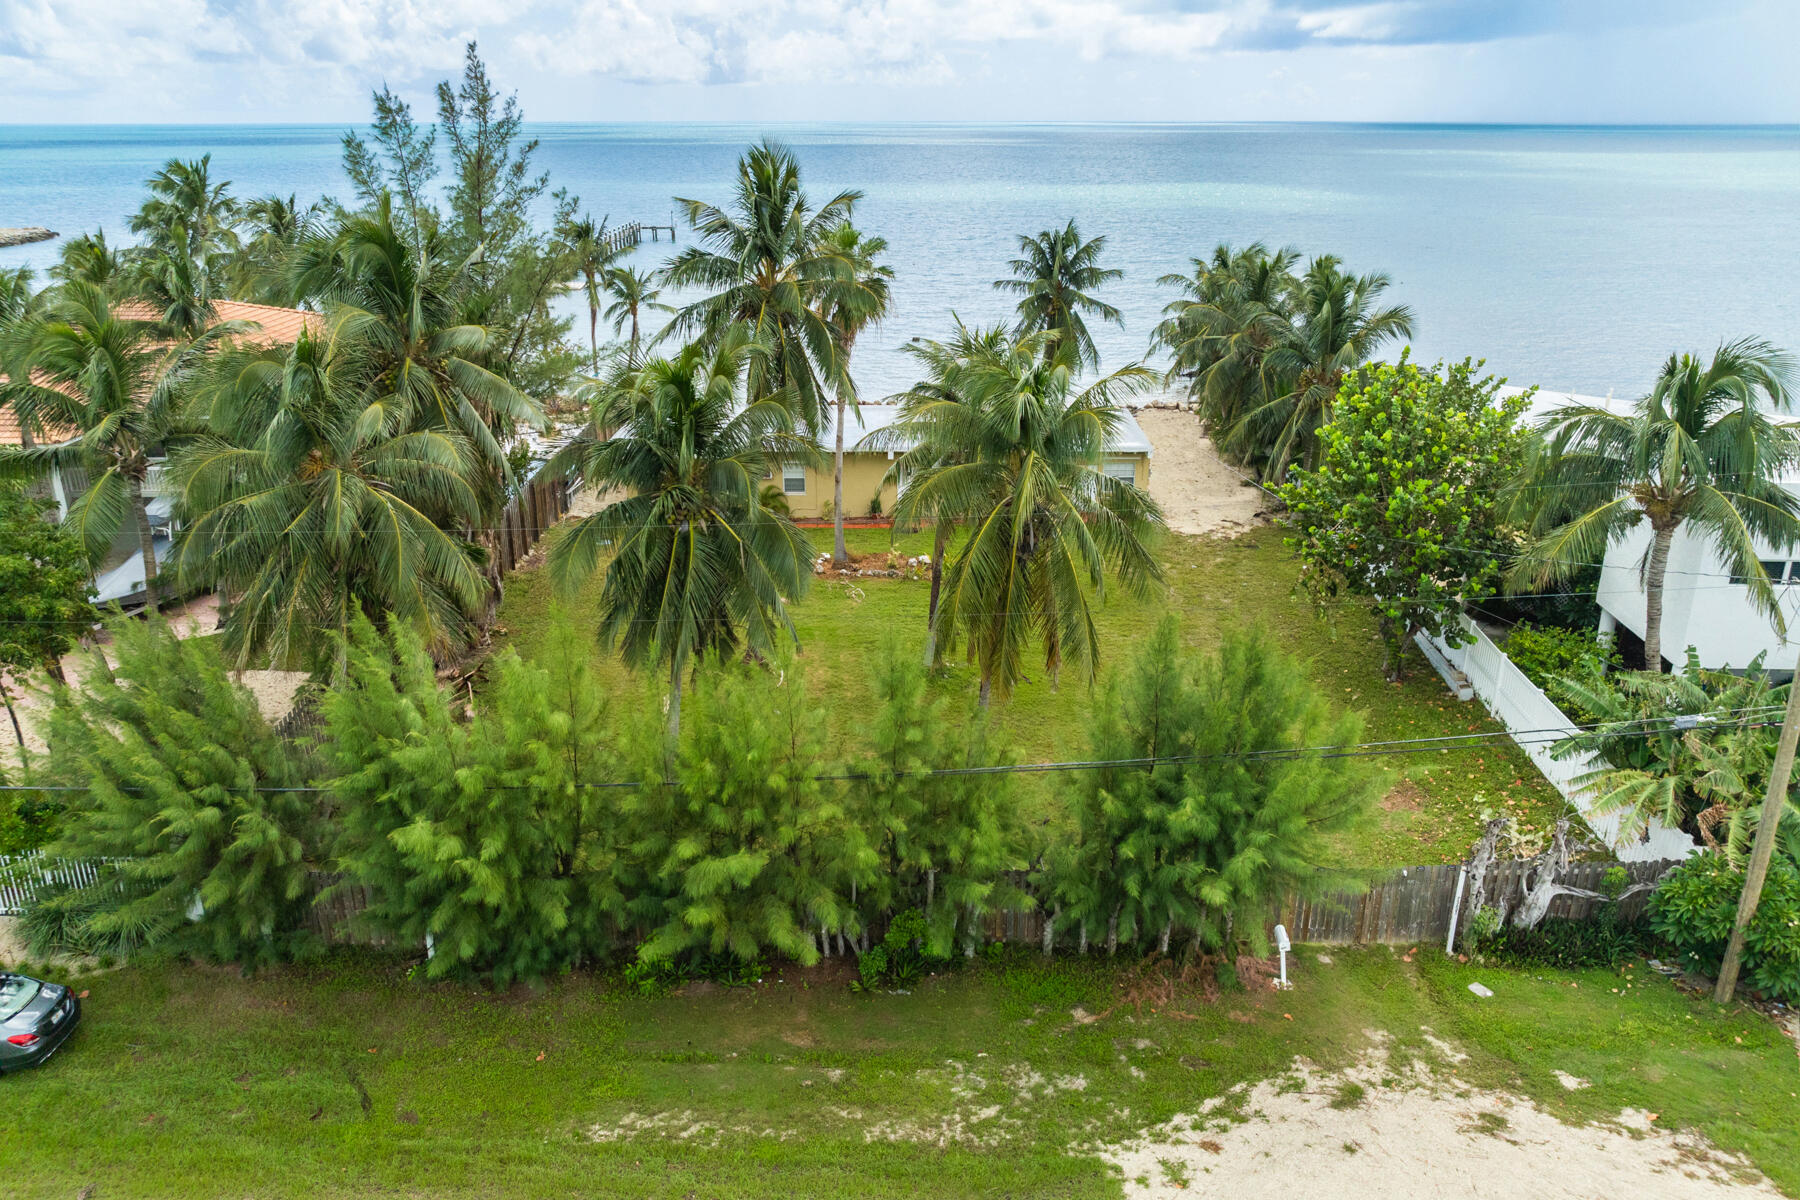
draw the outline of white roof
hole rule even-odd
[[[1602,408],[1614,413],[1623,414],[1630,412],[1636,404],[1636,398],[1612,396],[1603,397],[1591,395],[1547,390],[1540,388],[1533,396],[1525,415],[1527,425],[1534,425],[1548,417],[1554,410],[1569,405],[1584,405]],[[1497,388],[1497,395],[1506,399],[1524,393],[1525,388],[1508,385]]]
[[[900,418],[899,405],[863,403],[860,407],[860,415],[847,409],[845,415],[844,444],[847,452],[855,448],[858,442],[873,432],[895,424]],[[1153,452],[1150,440],[1129,411],[1120,409],[1122,420],[1108,448],[1112,453],[1149,455]],[[837,412],[833,407],[830,423],[820,432],[820,443],[828,450],[835,447]]]

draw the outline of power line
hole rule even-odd
[[[935,768],[921,771],[862,771],[818,774],[806,778],[811,782],[863,782],[902,778],[942,778],[1042,774],[1094,770],[1145,770],[1167,765],[1189,765],[1214,761],[1299,761],[1310,757],[1322,760],[1383,757],[1393,755],[1487,749],[1503,738],[1521,746],[1556,744],[1578,734],[1605,731],[1618,737],[1649,736],[1660,733],[1755,729],[1776,726],[1780,721],[1755,720],[1722,722],[1719,718],[1769,716],[1783,711],[1779,704],[1721,710],[1700,715],[1700,719],[1650,717],[1621,722],[1604,722],[1510,732],[1505,730],[1370,742],[1331,744],[1203,754]],[[0,792],[82,793],[95,790],[90,785],[0,785]],[[577,784],[587,790],[635,789],[647,786],[675,786],[674,780],[650,781],[637,780]],[[339,789],[321,786],[256,787],[245,790],[260,794],[333,793]],[[533,790],[529,785],[492,785],[489,790]],[[125,785],[116,789],[135,794],[159,790]]]

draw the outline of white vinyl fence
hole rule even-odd
[[[33,851],[15,857],[0,856],[0,916],[17,915],[23,911],[39,888],[46,886],[84,886],[98,881],[100,868],[111,860],[78,860],[48,859],[39,852]]]
[[[1669,828],[1653,820],[1643,838],[1621,838],[1619,815],[1595,813],[1592,793],[1575,783],[1600,765],[1592,755],[1553,757],[1551,751],[1558,739],[1574,732],[1574,722],[1476,625],[1464,617],[1465,633],[1475,640],[1452,648],[1439,639],[1416,638],[1418,645],[1457,695],[1477,694],[1551,784],[1579,811],[1591,830],[1624,862],[1683,858],[1699,849],[1693,839],[1681,830]]]

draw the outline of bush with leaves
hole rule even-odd
[[[1510,964],[1570,969],[1614,966],[1643,952],[1646,930],[1641,920],[1625,921],[1616,903],[1609,903],[1585,920],[1549,916],[1533,927],[1501,926],[1496,909],[1483,907],[1479,914],[1494,914],[1492,919],[1474,921],[1471,940],[1478,953]],[[1629,877],[1623,868],[1615,865],[1604,874],[1599,891],[1615,901],[1628,885]]]
[[[847,815],[843,782],[819,778],[830,772],[824,712],[810,701],[799,664],[787,659],[767,668],[724,664],[715,656],[697,674],[691,712],[671,762],[646,739],[636,776],[651,782],[624,795],[622,816],[641,878],[633,909],[649,932],[638,953],[646,961],[729,954],[743,961],[774,953],[808,964],[818,961],[821,937],[852,939],[862,930],[854,893],[873,878],[876,857],[862,828]]]
[[[1005,774],[934,774],[945,769],[970,770],[1007,765],[1013,757],[996,739],[982,712],[932,695],[918,657],[890,639],[875,666],[875,695],[880,704],[870,731],[874,757],[867,766],[868,782],[855,785],[856,815],[873,841],[879,866],[860,896],[865,925],[886,913],[915,909],[922,915],[929,952],[941,957],[951,953],[960,934],[972,939],[978,919],[996,907],[1023,902],[1022,892],[1005,884],[1004,871],[1023,859],[1012,776]]]
[[[483,973],[500,983],[536,978],[589,961],[611,949],[626,906],[617,878],[619,829],[609,799],[623,755],[608,725],[606,705],[588,670],[585,641],[564,621],[555,627],[544,667],[505,652],[495,662],[492,695],[467,723],[460,719],[463,701],[440,684],[416,630],[398,624],[385,636],[360,617],[354,627],[346,677],[322,701],[329,734],[323,745],[338,806],[338,861],[346,882],[366,889],[368,902],[361,919],[370,931],[403,943],[431,945],[428,977]]]
[[[15,738],[23,754],[25,740],[7,678],[19,679],[29,672],[46,668],[58,673],[57,663],[96,617],[88,599],[90,590],[87,556],[81,541],[66,527],[49,519],[54,503],[30,496],[20,486],[0,484],[0,702],[6,709]]]
[[[1688,965],[1706,975],[1716,975],[1732,930],[1745,877],[1744,869],[1716,851],[1694,856],[1670,872],[1650,898],[1649,911],[1651,930],[1672,944]],[[1787,851],[1773,856],[1756,912],[1746,931],[1742,971],[1751,985],[1773,997],[1792,1003],[1800,1000],[1800,869],[1793,854],[1800,837],[1787,836]]]
[[[1357,742],[1362,728],[1358,717],[1332,713],[1297,662],[1258,631],[1229,633],[1216,653],[1196,661],[1182,652],[1173,618],[1164,619],[1122,680],[1114,679],[1096,710],[1089,757],[1100,761],[1161,759],[1152,765],[1111,766],[1082,774],[1074,797],[1081,831],[1075,846],[1053,857],[1048,872],[1058,928],[1078,930],[1082,946],[1101,935],[1110,953],[1119,945],[1168,951],[1190,941],[1199,948],[1266,952],[1265,921],[1278,898],[1291,893],[1309,898],[1362,883],[1357,874],[1337,868],[1332,839],[1367,819],[1378,791],[1378,778],[1365,762],[1296,748]]]
[[[1602,638],[1594,629],[1571,629],[1520,622],[1508,632],[1504,646],[1507,656],[1529,680],[1547,692],[1558,686],[1557,681],[1566,677],[1599,684],[1607,672],[1620,670],[1624,667],[1622,655],[1612,640]],[[1586,713],[1573,713],[1584,724]]]
[[[1640,923],[1603,920],[1599,917],[1589,920],[1549,917],[1533,928],[1503,927],[1475,941],[1476,952],[1500,962],[1524,966],[1541,966],[1564,970],[1614,966],[1643,953],[1644,931]]]
[[[853,986],[854,990],[871,991],[884,987],[906,987],[917,981],[931,962],[944,960],[946,955],[932,952],[927,942],[927,927],[924,915],[916,908],[894,915],[880,942],[860,954],[858,961],[859,980]]]
[[[1553,680],[1552,693],[1568,706],[1588,713],[1592,727],[1559,742],[1551,749],[1554,757],[1595,754],[1603,765],[1576,780],[1579,785],[1592,789],[1597,810],[1621,815],[1621,837],[1642,830],[1652,817],[1673,828],[1681,828],[1735,857],[1747,849],[1773,761],[1779,731],[1775,723],[1786,700],[1786,685],[1774,685],[1763,671],[1761,656],[1752,659],[1743,674],[1702,668],[1691,646],[1683,670],[1675,674],[1621,672],[1603,677],[1567,675]],[[1694,718],[1693,723],[1676,723],[1678,717]]]
[[[293,748],[263,720],[254,698],[230,678],[212,640],[178,639],[162,620],[112,622],[112,669],[97,661],[76,687],[56,687],[48,720],[49,757],[41,773],[45,781],[83,786],[70,797],[47,857],[105,861],[98,882],[39,896],[26,915],[26,934],[36,954],[64,947],[91,953],[127,954],[140,949],[169,949],[252,966],[295,956],[313,943],[305,929],[318,830],[317,808]]]
[[[1468,362],[1422,369],[1402,356],[1400,363],[1375,365],[1346,379],[1336,399],[1331,422],[1319,430],[1320,455],[1316,469],[1296,471],[1279,492],[1288,507],[1289,546],[1300,553],[1303,583],[1321,600],[1344,594],[1366,597],[1380,629],[1387,678],[1399,679],[1404,649],[1418,633],[1458,640],[1462,603],[1494,592],[1502,565],[1501,493],[1523,462],[1527,436],[1518,424],[1530,396],[1497,397],[1502,380],[1474,376],[1480,364]]]

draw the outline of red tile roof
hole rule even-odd
[[[248,333],[245,340],[258,345],[287,345],[296,342],[303,329],[315,335],[324,331],[324,316],[318,313],[233,300],[214,301],[214,312],[218,322],[242,321],[256,324],[259,328]],[[128,299],[115,306],[114,313],[122,319],[148,321],[159,319],[160,313],[147,303]]]
[[[243,340],[252,345],[264,346],[289,345],[297,341],[302,329],[317,335],[324,330],[324,316],[318,313],[240,301],[223,300],[213,303],[216,320],[253,322],[258,327],[243,334]],[[114,314],[123,320],[150,321],[160,318],[160,312],[142,300],[126,300],[114,305]],[[0,408],[0,445],[22,445],[23,439],[18,419],[10,408]],[[60,439],[48,435],[40,442],[53,442]],[[47,431],[52,436],[58,431]]]

